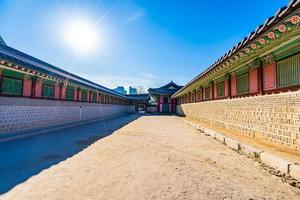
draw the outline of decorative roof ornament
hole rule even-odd
[[[258,46],[254,43],[254,44],[251,45],[251,48],[255,50],[255,48],[256,50]]]
[[[268,38],[271,39],[275,39],[275,33],[273,32],[269,32],[268,34]]]
[[[286,32],[287,28],[286,25],[282,24],[278,27],[278,28],[281,33],[282,33]]]
[[[245,51],[247,54],[251,52],[252,51],[248,48],[245,48]]]
[[[273,54],[271,53],[267,54],[264,58],[264,60],[267,64],[272,63],[275,61],[275,58]]]
[[[258,41],[261,45],[265,45],[266,44],[266,40],[264,38],[260,38]]]
[[[291,19],[291,23],[295,25],[299,25],[300,19],[300,17],[298,15],[294,15]]]

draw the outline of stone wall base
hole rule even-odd
[[[276,144],[298,150],[300,150],[300,91],[295,92],[290,92],[278,94],[230,99],[194,103],[178,105],[177,108],[177,113],[198,121],[203,124],[213,127],[219,128],[234,133],[238,133],[271,143]]]
[[[81,102],[63,101],[50,100],[40,99],[0,97],[0,134],[13,132],[45,127],[59,125],[96,119],[104,119],[136,112],[133,105],[124,105],[102,104]]]

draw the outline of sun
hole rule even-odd
[[[92,23],[85,19],[72,19],[74,20],[70,20],[64,25],[63,30],[63,39],[64,41],[73,51],[82,55],[84,55],[92,53],[97,50],[97,48],[99,44],[99,32],[96,27]]]

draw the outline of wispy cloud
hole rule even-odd
[[[144,11],[146,10],[139,10],[133,13],[133,14],[128,17],[127,22],[132,22],[137,20],[144,16],[146,12]]]

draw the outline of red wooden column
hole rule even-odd
[[[257,68],[253,68],[249,70],[249,90],[250,94],[257,93],[258,91],[258,70]]]
[[[224,88],[225,92],[224,90],[224,96],[225,98],[230,97],[230,79],[225,79],[224,82]]]
[[[41,98],[42,96],[42,79],[37,77],[33,77],[32,82],[32,86],[31,97],[34,98]]]
[[[232,74],[231,77],[231,89],[230,93],[231,91],[231,96],[233,97],[237,96],[236,80],[236,74]]]
[[[163,96],[159,96],[159,112],[163,112]]]
[[[214,90],[213,88],[214,94],[214,99],[217,99],[218,98],[217,91],[217,86],[218,82],[216,81],[213,82],[213,86]]]
[[[54,86],[54,97],[55,99],[59,99],[60,97],[60,83],[58,82],[56,82]]]
[[[276,62],[271,62],[273,63],[270,63],[263,65],[263,89],[264,93],[266,91],[272,90],[277,88],[276,80],[277,82],[276,75]]]
[[[210,99],[213,100],[214,100],[214,86],[213,82],[210,86]]]
[[[60,98],[61,100],[65,100],[66,98],[66,89],[67,85],[65,83],[61,83],[60,86]]]
[[[25,75],[23,81],[23,96],[26,97],[31,97],[32,87],[32,83],[31,76],[27,75]]]

